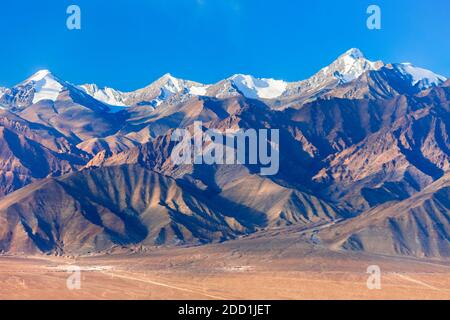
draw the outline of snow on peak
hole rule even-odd
[[[209,86],[187,80],[179,79],[173,76],[169,72],[155,82],[149,86],[154,89],[159,90],[159,94],[152,102],[153,106],[158,106],[168,99],[175,95],[182,93],[183,94],[188,94],[201,96],[206,95]]]
[[[347,52],[343,54],[343,56],[347,56],[353,59],[356,59],[365,58],[364,55],[360,49],[356,48],[352,48],[347,51]]]
[[[209,86],[205,85],[201,86],[200,85],[198,86],[193,86],[190,88],[189,89],[189,93],[193,95],[200,96],[206,96],[207,94],[207,90]]]
[[[52,74],[49,70],[40,70],[24,82],[26,84],[32,83],[34,88],[33,104],[43,100],[47,100],[56,101],[60,93],[63,91],[64,85],[55,77]]]
[[[174,77],[169,73],[164,75],[161,79],[163,82],[162,90],[164,90],[167,95],[174,94],[181,92],[183,89],[183,87],[180,80]]]
[[[256,78],[250,75],[237,74],[231,77],[230,80],[245,97],[255,99],[261,98],[264,99],[274,99],[281,96],[285,92],[287,87],[287,83],[285,81],[272,79],[260,78]]]
[[[159,81],[161,85],[161,94],[160,98],[162,99],[167,98],[175,94],[182,93],[188,93],[192,95],[202,96],[206,95],[209,86],[191,81],[179,79],[173,76],[169,72],[162,77]]]
[[[24,82],[39,81],[45,78],[45,77],[52,76],[51,72],[49,70],[45,69],[44,70],[40,70],[33,75]]]
[[[100,88],[95,84],[85,84],[78,87],[81,88],[80,89],[91,96],[96,99],[111,106],[116,106],[123,107],[127,105],[124,102],[124,94],[119,91],[109,87]]]
[[[312,94],[350,82],[358,78],[367,71],[378,70],[384,66],[384,62],[380,61],[373,62],[365,58],[364,54],[358,48],[351,48],[341,55],[329,65],[323,68],[311,77],[305,80],[289,84],[288,89],[284,95],[299,94],[314,95]]]
[[[7,89],[8,88],[0,87],[0,98],[4,95]]]
[[[183,85],[182,81],[174,77],[169,73],[167,73],[160,78],[155,82],[150,85],[151,90],[155,90],[159,91],[159,95],[150,103],[155,107],[158,106],[171,97],[183,91]]]
[[[325,75],[329,76],[331,75],[338,79],[344,83],[349,82],[361,76],[364,72],[372,70],[378,70],[384,65],[381,61],[373,62],[365,58],[364,54],[359,49],[353,48],[346,52],[342,55],[329,66],[323,70],[330,71]]]
[[[439,85],[448,80],[443,76],[436,74],[429,70],[417,67],[416,67],[410,63],[402,63],[396,65],[397,70],[398,70],[404,75],[411,79],[411,84],[414,86],[418,85],[420,89],[425,89],[434,86]]]

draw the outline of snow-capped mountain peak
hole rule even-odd
[[[34,94],[32,102],[33,104],[43,100],[47,100],[56,101],[59,95],[63,90],[65,86],[65,83],[56,78],[49,70],[40,70],[26,80],[21,84],[26,85],[32,85],[34,89]]]
[[[365,57],[361,50],[357,48],[352,48],[350,49],[341,56],[345,57],[349,57],[353,59],[356,59],[365,58]]]
[[[26,80],[24,81],[26,82],[36,81],[35,82],[42,80],[46,77],[53,77],[52,73],[48,70],[47,69],[43,69],[38,71]]]
[[[241,95],[251,99],[260,99],[265,100],[290,98],[303,102],[311,101],[326,94],[332,90],[347,86],[351,86],[350,82],[360,78],[363,74],[369,71],[376,71],[384,67],[395,69],[398,76],[405,80],[406,86],[410,85],[420,90],[441,84],[446,81],[446,78],[423,68],[416,67],[409,63],[385,65],[382,61],[369,61],[358,48],[352,48],[341,55],[329,65],[325,67],[308,79],[296,82],[287,82],[270,78],[258,78],[251,75],[237,74],[213,84],[207,85],[187,80],[179,79],[168,73],[164,75],[144,88],[129,92],[124,92],[108,87],[100,87],[95,84],[87,84],[75,86],[56,77],[48,70],[40,70],[26,80],[11,89],[0,89],[0,102],[11,108],[22,109],[43,100],[56,101],[64,89],[72,93],[90,96],[109,107],[112,112],[122,110],[127,107],[146,107],[154,108],[167,103],[171,104],[180,103],[195,96],[207,96],[222,99]]]
[[[341,55],[329,65],[323,68],[309,79],[289,84],[285,95],[303,95],[312,97],[316,94],[324,90],[330,89],[342,84],[350,82],[360,77],[364,73],[368,71],[377,70],[381,69],[385,64],[381,61],[376,61],[374,62],[367,59],[362,52],[362,51],[356,48],[352,48]]]
[[[0,98],[3,96],[8,89],[4,87],[0,87]]]
[[[340,80],[340,82],[345,83],[349,82],[361,76],[364,72],[373,70],[377,70],[384,66],[384,63],[380,61],[373,62],[365,58],[364,54],[360,50],[356,48],[352,48],[339,57],[332,64],[325,68],[320,71],[324,71],[324,75],[328,77],[334,77]]]
[[[399,64],[395,64],[394,66],[399,72],[410,80],[412,86],[416,86],[421,90],[444,83],[447,79],[443,76],[436,74],[429,70],[417,67],[410,63],[401,63]]]
[[[97,84],[86,84],[79,86],[79,88],[94,98],[98,100],[111,106],[117,106],[121,107],[126,106],[125,101],[124,93],[121,92],[112,88],[108,87],[99,88]]]
[[[142,106],[147,106],[153,108],[158,106],[172,97],[178,94],[185,95],[185,94],[198,95],[206,95],[206,93],[208,86],[191,81],[180,79],[173,76],[169,73],[167,73],[146,87],[130,92],[124,92],[108,87],[101,88],[94,84],[85,84],[77,87],[94,98],[110,106],[119,107]]]
[[[183,91],[183,81],[174,77],[169,73],[167,73],[157,81],[161,87],[162,92],[161,93],[161,98],[168,97],[173,94],[175,94],[179,93]]]
[[[261,98],[262,99],[274,99],[279,97],[286,91],[287,85],[286,81],[280,80],[271,79],[263,78],[256,78],[250,75],[236,74],[231,77],[230,80],[234,85],[245,97],[255,99]]]

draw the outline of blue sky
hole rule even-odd
[[[210,83],[237,73],[252,74],[259,77],[272,77],[291,81],[304,79],[314,73],[351,47],[358,47],[372,60],[380,59],[389,62],[410,62],[430,69],[446,76],[450,76],[450,26],[449,22],[450,0],[342,0],[338,1],[326,0],[305,1],[295,0],[111,0],[24,0],[20,1],[2,1],[0,5],[0,86],[12,86],[40,69],[49,69],[62,78],[75,83],[93,82],[123,90],[132,90],[145,86],[168,71],[177,77]],[[79,5],[82,13],[82,31],[69,31],[66,27],[66,8],[73,3]],[[382,30],[372,32],[366,28],[366,9],[371,4],[380,5],[382,12]]]

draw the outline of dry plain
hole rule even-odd
[[[450,261],[389,257],[334,251],[300,241],[295,235],[284,234],[281,239],[274,231],[272,234],[260,234],[220,244],[192,247],[164,248],[136,248],[132,251],[119,249],[112,253],[82,257],[28,256],[0,256],[0,299],[231,299],[450,299]],[[379,265],[381,272],[381,290],[368,290],[366,283],[368,276],[366,270],[369,265]],[[68,290],[66,283],[68,277],[67,266],[75,265],[81,268],[81,288],[77,290]]]

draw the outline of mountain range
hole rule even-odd
[[[309,79],[293,82],[237,74],[213,84],[203,84],[166,75],[142,89],[126,92],[93,84],[75,85],[61,79],[47,70],[41,70],[13,88],[0,88],[0,251],[6,253],[84,254],[108,251],[116,247],[195,245],[224,241],[268,229],[282,230],[298,225],[311,231],[310,243],[336,250],[419,257],[446,258],[450,257],[450,218],[449,185],[450,163],[450,79],[409,63],[389,63],[368,60],[359,49],[350,49]],[[170,156],[174,148],[171,138],[177,128],[192,130],[195,121],[202,121],[205,129],[280,129],[280,170],[276,176],[261,176],[256,165],[178,165],[173,163]]]

